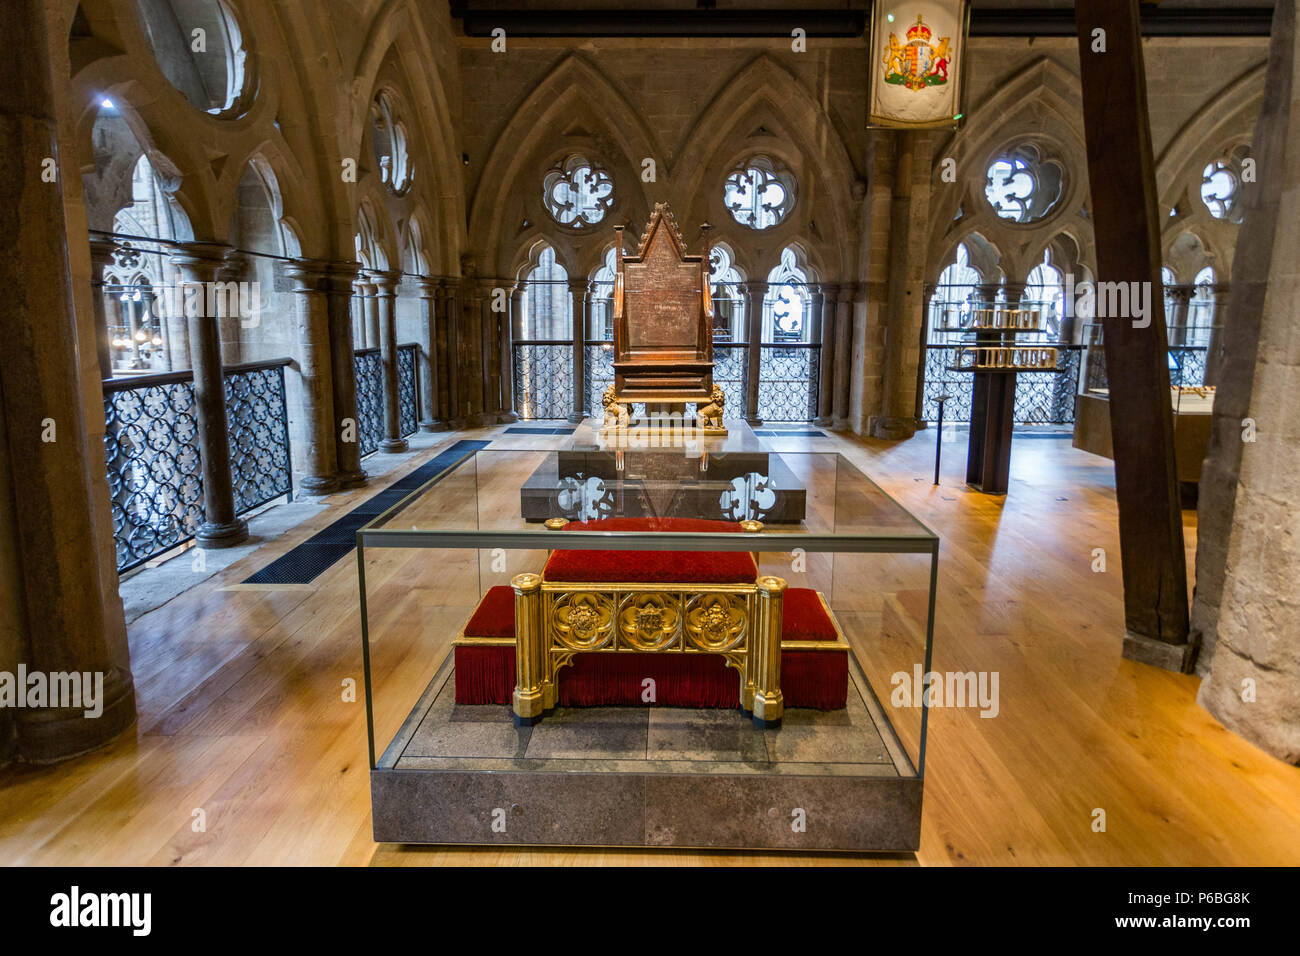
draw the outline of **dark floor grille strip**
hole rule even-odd
[[[522,426],[518,427],[510,427],[505,430],[505,434],[548,435],[568,435],[573,434],[576,429],[575,427],[531,427]]]
[[[371,497],[348,513],[284,555],[246,579],[243,583],[258,584],[308,584],[356,547],[356,532],[364,525],[399,502],[413,491],[491,442],[487,441],[461,440],[426,463]]]

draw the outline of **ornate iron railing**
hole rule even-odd
[[[290,445],[284,371],[287,360],[234,366],[225,369],[225,391],[235,509],[237,513],[246,512],[292,491]]]
[[[1208,354],[1208,346],[1171,346],[1168,352],[1178,367],[1170,369],[1171,384],[1185,386],[1204,386]]]
[[[1192,386],[1201,386],[1205,384],[1208,346],[1168,346],[1168,353],[1171,359],[1169,372],[1171,385]],[[1085,387],[1086,391],[1106,391],[1109,387],[1106,366],[1104,344],[1090,345],[1086,364]]]
[[[104,382],[105,448],[118,571],[123,572],[190,539],[203,520],[203,497],[196,403],[190,371]]]
[[[377,451],[384,432],[384,397],[382,363],[378,347],[354,351],[356,386],[357,420],[357,436],[361,457],[367,456]]]
[[[585,363],[587,390],[586,399],[586,410],[589,415],[598,419],[603,417],[603,407],[601,401],[605,389],[613,383],[613,343],[609,341],[588,341],[585,346]],[[636,403],[631,410],[632,414],[642,414],[644,410],[643,403]]]
[[[196,404],[192,371],[184,371],[106,380],[103,384],[107,481],[110,492],[118,572],[125,572],[191,539],[203,520],[203,490]],[[283,371],[289,359],[227,367],[225,387],[235,509],[242,514],[282,495],[291,495],[291,455]]]
[[[398,345],[397,354],[397,362],[400,436],[404,437],[414,434],[419,429],[419,395],[417,365],[419,346],[415,344]]]
[[[525,419],[566,419],[571,412],[574,383],[572,342],[565,340],[531,340],[514,342],[514,380],[517,412]],[[816,415],[820,361],[820,345],[768,345],[761,348],[760,408],[771,412],[763,418],[774,421],[811,421]],[[739,421],[747,416],[748,346],[743,343],[714,343],[714,381],[727,394],[725,420]],[[601,396],[614,379],[612,342],[588,341],[584,353],[586,388],[584,399],[586,413],[597,418],[602,413]],[[633,414],[644,413],[644,404],[633,403]],[[693,414],[694,406],[687,404],[687,414]]]
[[[566,419],[572,412],[574,378],[572,341],[518,341],[513,344],[514,359],[513,368],[517,412],[523,419]]]
[[[789,344],[785,345],[762,345],[760,353],[760,374],[757,416],[765,422],[810,422],[816,418],[818,399],[820,344]]]
[[[1015,423],[1020,424],[1072,424],[1074,420],[1074,402],[1078,381],[1081,346],[1059,346],[1058,368],[1062,371],[1050,372],[1022,372],[1017,375],[1015,406]],[[958,423],[971,421],[973,372],[951,370],[957,362],[958,345],[930,345],[925,348],[925,374],[921,410],[922,417],[927,421],[936,421],[938,413],[937,399],[945,393],[949,398],[945,405],[945,421]]]
[[[714,351],[714,367],[713,380],[715,384],[721,386],[726,396],[724,421],[738,421],[744,419],[748,412],[747,402],[748,362],[748,345],[744,343],[715,343],[713,347]],[[760,381],[764,375],[760,372]]]

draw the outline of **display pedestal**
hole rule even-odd
[[[973,487],[988,494],[1005,494],[1008,488],[1017,374],[1013,371],[976,371],[973,376],[973,393],[966,482]]]
[[[701,453],[698,457],[688,458],[643,451],[572,450],[549,454],[520,488],[521,516],[532,523],[556,517],[582,521],[606,517],[703,517],[737,521],[751,519],[772,523],[801,523],[806,515],[807,490],[778,454],[766,452]]]
[[[455,705],[453,665],[449,656],[371,773],[373,836],[377,842],[430,844],[691,847],[904,852],[919,847],[922,785],[859,666],[851,659],[848,708],[840,712],[787,709],[781,731],[760,730],[731,711],[656,707],[560,708],[536,727],[515,726],[508,705]],[[791,826],[799,809],[808,827]]]

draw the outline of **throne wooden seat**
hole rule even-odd
[[[719,395],[713,384],[713,316],[709,286],[710,264],[706,224],[703,228],[705,244],[701,255],[687,255],[681,234],[667,204],[657,203],[634,256],[623,253],[623,226],[616,227],[617,268],[614,295],[614,383],[605,398],[607,427],[621,426],[628,422],[620,407],[643,401],[651,412],[679,406],[684,414],[686,404],[719,406]],[[707,424],[721,431],[721,406]]]

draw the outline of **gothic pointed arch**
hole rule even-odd
[[[463,170],[459,161],[458,134],[453,122],[441,70],[427,66],[440,60],[417,12],[408,0],[388,0],[372,23],[357,59],[352,88],[365,97],[354,104],[345,138],[360,167],[385,181],[385,173],[394,178],[386,183],[397,196],[410,202],[398,215],[409,214],[410,209],[420,205],[429,212],[425,241],[438,259],[429,265],[433,273],[457,274],[464,242],[462,199]],[[405,150],[407,166],[405,171],[394,154],[391,170],[373,169],[379,161],[374,144],[376,111],[384,113],[391,145]]]
[[[677,217],[684,222],[710,221],[717,228],[714,237],[763,251],[759,255],[774,257],[798,233],[844,276],[852,272],[857,231],[854,188],[859,178],[844,140],[831,117],[795,75],[766,53],[758,55],[735,74],[692,125],[678,151],[673,166],[683,172],[675,191],[686,200]],[[762,236],[736,222],[722,203],[723,184],[731,170],[755,155],[771,158],[789,168],[797,182],[798,197],[788,216]]]
[[[1195,233],[1207,249],[1213,247],[1222,258],[1217,261],[1225,276],[1230,274],[1243,202],[1241,194],[1251,183],[1237,181],[1235,214],[1227,217],[1213,213],[1202,199],[1202,188],[1207,172],[1217,164],[1228,167],[1234,180],[1241,179],[1238,160],[1249,157],[1255,124],[1263,99],[1265,65],[1260,62],[1230,82],[1208,99],[1171,140],[1157,160],[1157,181],[1160,187],[1161,209],[1172,213],[1162,219],[1162,247],[1167,261],[1175,243],[1186,233]]]
[[[576,154],[603,165],[615,183],[613,202],[603,222],[641,221],[654,201],[640,177],[642,159],[662,156],[641,115],[601,71],[577,53],[566,55],[521,104],[496,139],[473,193],[469,219],[470,243],[492,259],[487,269],[505,270],[519,234],[536,224],[549,223],[557,250],[564,246],[574,262],[585,254],[593,260],[609,235],[578,238],[551,221],[541,202],[544,171]],[[660,163],[656,179],[664,181],[666,171]]]
[[[172,226],[166,238],[185,240],[194,238],[197,230],[210,228],[206,195],[197,184],[184,182],[183,174],[171,157],[156,146],[150,128],[120,95],[118,100],[103,99],[90,133],[91,162],[88,171],[82,174],[81,182],[86,203],[88,224],[91,229],[113,231],[117,214],[134,202],[134,183],[142,158],[146,159],[159,193],[166,201]]]
[[[396,240],[381,199],[372,193],[361,200],[355,218],[357,229],[355,240],[355,253],[363,268],[376,271],[385,271],[395,268],[399,263]]]
[[[406,223],[402,238],[401,261],[403,271],[416,275],[430,275],[432,270],[428,239],[431,233],[427,225],[429,215],[421,206],[413,212]]]
[[[972,121],[938,146],[932,180],[928,258],[931,263],[947,260],[960,237],[975,230],[997,245],[1003,254],[1002,271],[1010,281],[1021,281],[1040,257],[1045,242],[1063,229],[1069,229],[1084,246],[1091,247],[1091,227],[1082,212],[1088,198],[1087,170],[1081,159],[1086,154],[1080,110],[1081,97],[1078,77],[1050,56],[1041,56],[1024,65],[1015,75],[994,86],[990,94],[967,111]],[[1056,192],[1047,208],[1019,223],[999,213],[987,195],[992,165],[1021,147],[1035,151],[1035,159],[1054,166],[1060,178],[1052,184]]]

